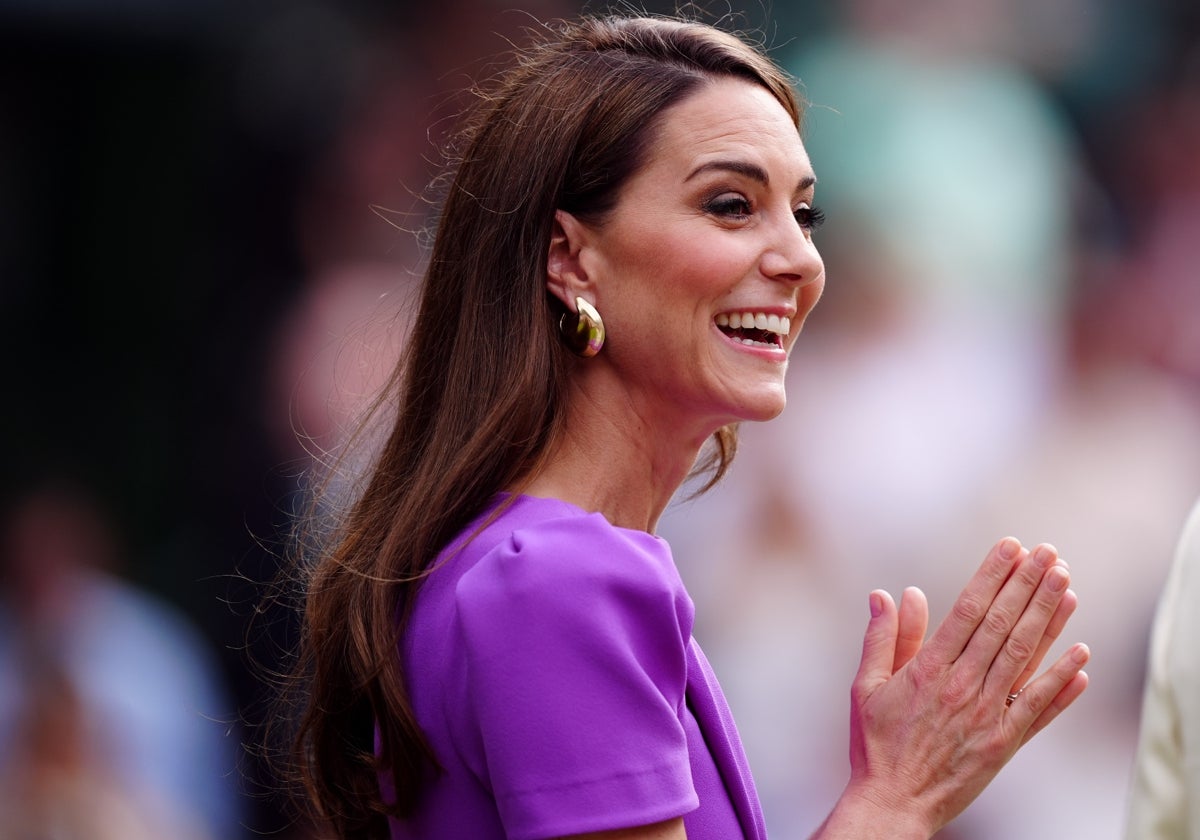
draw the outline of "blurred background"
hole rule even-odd
[[[0,618],[0,837],[198,837],[302,836],[269,795],[276,783],[252,750],[267,691],[263,679],[291,636],[286,613],[255,612],[304,497],[312,449],[335,446],[397,357],[420,264],[425,191],[464,88],[531,21],[580,12],[567,0],[447,0],[431,3],[350,0],[0,0],[0,340],[4,341]],[[804,131],[830,221],[818,236],[828,269],[827,292],[792,356],[789,408],[777,422],[743,429],[741,454],[727,482],[702,499],[675,505],[661,524],[698,606],[697,634],[723,680],[753,764],[773,838],[803,838],[819,823],[846,780],[847,697],[872,589],[921,585],[939,617],[994,540],[1053,541],[1070,564],[1081,607],[1061,643],[1090,643],[1092,686],[1076,708],[1028,746],[943,838],[1119,837],[1151,614],[1185,513],[1200,491],[1200,6],[1184,0],[800,0],[776,6],[725,0],[697,6],[702,19],[757,33],[811,101]]]

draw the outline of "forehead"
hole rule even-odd
[[[665,112],[647,166],[661,170],[675,168],[686,169],[688,173],[710,161],[732,157],[743,158],[766,169],[771,178],[797,183],[812,174],[811,166],[796,126],[783,106],[763,87],[745,80],[722,78],[702,85],[697,91]]]

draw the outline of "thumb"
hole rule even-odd
[[[855,680],[856,688],[865,690],[869,693],[892,676],[896,650],[899,625],[898,611],[890,594],[883,590],[871,591],[869,598],[871,617],[865,633],[861,660]]]

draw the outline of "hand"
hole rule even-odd
[[[886,591],[871,592],[872,617],[865,636],[862,660],[852,688],[851,780],[828,829],[850,812],[886,814],[905,825],[912,836],[929,836],[960,813],[983,789],[1018,749],[1080,696],[1088,682],[1082,669],[1090,653],[1081,643],[1069,649],[1045,673],[1029,681],[1074,610],[1078,599],[1069,589],[1069,571],[1052,546],[1040,545],[1030,553],[1009,537],[994,547],[929,641],[922,643],[929,611],[921,590],[906,589],[898,609]],[[1008,706],[1006,698],[1019,691],[1017,699]]]

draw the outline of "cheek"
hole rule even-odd
[[[721,297],[733,291],[741,281],[755,273],[756,257],[751,248],[736,247],[737,243],[723,242],[719,233],[706,232],[680,243],[672,243],[674,247],[661,249],[655,258],[663,277],[667,277],[701,303]]]
[[[640,227],[612,240],[620,245],[612,249],[605,269],[612,279],[611,287],[626,301],[638,300],[649,306],[667,304],[687,310],[704,307],[732,291],[742,279],[754,273],[757,255],[751,244],[708,227],[667,222],[657,228]]]
[[[825,275],[823,270],[819,278],[808,284],[801,291],[801,304],[805,313],[806,314],[816,306],[823,294],[825,286]]]
[[[688,246],[690,239],[678,236],[660,235],[643,239],[637,248],[631,250],[630,263],[637,271],[651,277],[667,277],[688,273],[689,264],[695,259]]]

